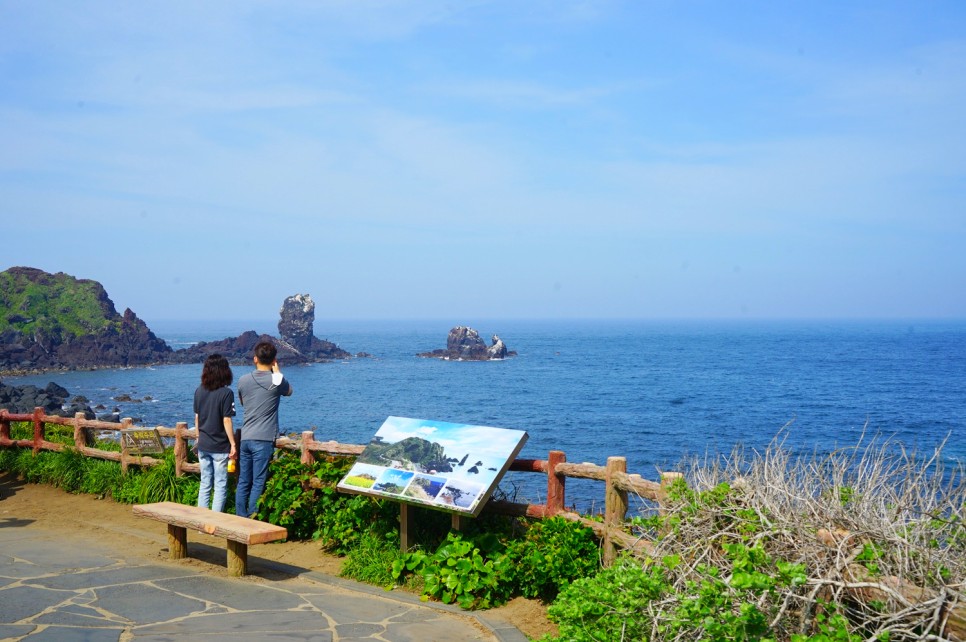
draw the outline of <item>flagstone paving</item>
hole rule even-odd
[[[0,640],[50,642],[174,642],[198,638],[235,642],[262,641],[273,642],[452,642],[456,641],[525,642],[527,638],[517,629],[501,622],[488,622],[483,614],[469,614],[444,605],[420,602],[415,595],[381,589],[249,556],[249,578],[216,577],[205,572],[205,565],[188,566],[124,558],[123,551],[72,542],[69,534],[7,522],[0,524]],[[275,571],[259,578],[259,571]]]

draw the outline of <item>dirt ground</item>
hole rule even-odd
[[[83,546],[84,541],[93,541],[118,547],[128,555],[168,564],[166,530],[163,524],[133,515],[131,507],[88,495],[73,495],[51,486],[25,483],[0,471],[0,523],[9,520],[26,521],[46,528],[61,529],[72,546]],[[264,559],[335,576],[340,574],[342,558],[324,553],[316,542],[283,542],[259,545],[249,550],[249,560]],[[488,615],[511,623],[530,638],[538,638],[547,633],[556,633],[556,626],[547,619],[545,606],[539,601],[517,598],[503,606],[490,610]],[[208,544],[199,555],[191,551],[191,557],[183,563],[211,568],[212,573],[227,576],[223,539],[192,532],[188,537],[189,549],[192,542]]]

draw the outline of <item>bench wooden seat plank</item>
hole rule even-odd
[[[287,530],[283,527],[239,516],[172,502],[159,502],[159,503],[135,505],[132,510],[135,515],[149,518],[167,524],[170,555],[172,559],[180,559],[187,556],[187,529],[195,530],[227,539],[227,560],[229,573],[233,575],[243,575],[247,573],[247,549],[248,545],[287,539]]]

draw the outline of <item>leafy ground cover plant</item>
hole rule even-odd
[[[455,603],[466,609],[483,609],[498,605],[515,595],[552,599],[562,587],[577,579],[595,574],[600,569],[597,543],[590,529],[559,518],[529,522],[522,528],[512,528],[521,524],[493,517],[484,517],[464,533],[449,532],[442,543],[432,552],[420,549],[399,555],[392,564],[392,578],[398,583],[414,577],[425,598],[439,599],[445,603]]]
[[[422,580],[424,598],[436,598],[447,604],[456,603],[464,609],[480,608],[484,609],[504,603],[510,594],[510,583],[500,580],[508,577],[509,559],[504,553],[504,547],[497,537],[491,533],[469,538],[457,533],[449,533],[443,544],[432,553],[418,550],[402,554],[393,562],[392,571],[395,580],[401,581],[406,573],[412,573]]]

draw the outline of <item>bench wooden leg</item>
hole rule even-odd
[[[230,576],[242,576],[247,574],[247,544],[242,543],[231,540],[227,540],[227,568]]]
[[[168,539],[170,555],[170,559],[181,559],[187,557],[187,537],[186,528],[170,524],[168,526]]]

